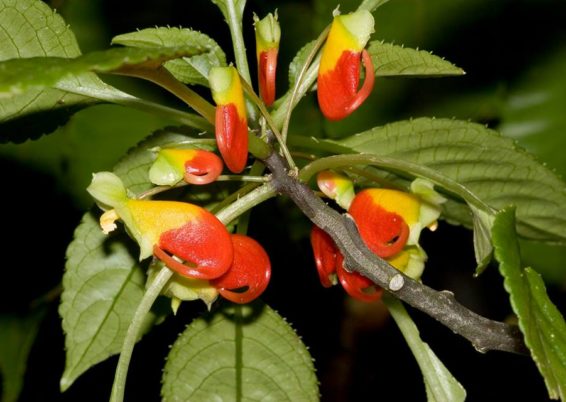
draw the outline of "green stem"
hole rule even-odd
[[[330,25],[328,25],[321,33],[314,44],[313,48],[309,54],[296,79],[289,101],[289,106],[287,109],[283,123],[282,132],[282,138],[284,142],[286,142],[291,115],[296,103],[295,100],[296,99],[302,84],[308,78],[306,75],[313,60],[326,39],[330,30]],[[317,59],[316,68],[317,76],[320,59]],[[302,97],[308,88],[300,95]]]
[[[110,402],[123,402],[127,375],[127,374],[133,351],[136,342],[140,335],[140,332],[147,314],[164,287],[173,275],[173,271],[164,266],[159,272],[154,280],[146,290],[142,299],[135,312],[126,334],[116,369]]]
[[[247,84],[251,84],[251,79],[247,57],[245,44],[242,31],[242,15],[238,16],[238,11],[236,10],[235,1],[226,1],[226,12],[227,10],[226,20],[230,30],[237,70]],[[248,100],[246,100],[246,104],[251,121],[257,121],[256,111]]]
[[[472,205],[481,210],[494,213],[493,209],[465,187],[455,181],[428,167],[397,159],[369,154],[347,154],[345,155],[337,155],[319,159],[307,165],[300,171],[299,176],[300,180],[306,182],[318,172],[323,170],[341,168],[359,165],[372,165],[391,170],[407,173],[411,175],[429,180],[448,191],[460,197],[470,205]]]
[[[233,203],[216,214],[217,218],[222,221],[226,225],[248,210],[272,197],[276,195],[276,192],[271,183],[266,183],[238,199]]]
[[[253,102],[257,105],[265,120],[270,127],[274,135],[280,146],[284,156],[291,169],[295,168],[296,166],[292,157],[282,137],[272,119],[263,102],[257,95],[251,86],[244,81],[242,81],[242,85],[244,89]]]
[[[127,67],[116,71],[117,74],[135,77],[145,79],[154,83],[169,91],[183,101],[206,119],[210,124],[215,124],[215,107],[195,92],[175,78],[168,70],[163,67],[152,69],[131,67]]]
[[[244,175],[219,175],[216,181],[234,181],[249,182],[264,183],[268,181],[269,180],[268,178],[264,176]]]
[[[248,230],[251,213],[251,209],[240,215],[238,220],[238,224],[236,228],[236,233],[246,235]],[[250,170],[250,175],[262,175],[265,169],[265,165],[260,160],[256,160],[253,164]],[[264,180],[268,181],[270,179],[266,176],[261,176]]]
[[[251,83],[251,80],[247,58],[245,43],[243,38],[241,20],[241,16],[238,16],[238,12],[235,7],[235,1],[226,1],[227,18],[227,22],[230,30],[236,62],[237,68],[240,74],[247,83]]]
[[[391,315],[395,321],[414,355],[419,360],[417,356],[422,350],[418,346],[422,341],[419,335],[419,332],[416,326],[410,317],[402,302],[398,299],[385,293],[382,298],[382,300],[387,307]]]
[[[206,120],[199,116],[141,99],[120,91],[113,91],[109,94],[104,91],[96,91],[91,89],[85,90],[78,87],[68,87],[59,83],[58,88],[74,94],[81,95],[107,102],[129,107],[159,115],[163,117],[171,119],[184,125],[205,131],[209,131],[213,130],[213,126]]]

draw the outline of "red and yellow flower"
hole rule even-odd
[[[149,177],[151,182],[157,185],[167,185],[171,186],[176,184],[182,180],[190,184],[202,185],[214,182],[222,172],[223,166],[222,160],[215,154],[211,152],[199,149],[169,149],[166,148],[158,150],[156,159],[149,170]]]
[[[421,276],[426,258],[426,254],[418,244],[420,233],[424,227],[435,228],[440,212],[440,204],[446,200],[433,190],[432,183],[417,178],[411,185],[412,194],[396,190],[376,188],[363,190],[356,195],[349,206],[348,212],[356,223],[362,239],[371,251],[408,276],[417,279]],[[330,236],[316,226],[312,228],[311,239],[316,265],[322,285],[328,287],[336,282],[336,276],[348,294],[360,300],[367,301],[379,300],[382,291],[368,279],[357,273],[351,272],[345,267],[343,258]]]
[[[269,13],[265,18],[261,19],[254,15],[254,23],[256,43],[256,53],[258,69],[259,92],[262,99],[266,106],[271,106],[275,99],[275,93],[277,58],[281,33],[277,13],[273,14]]]
[[[349,207],[355,195],[353,182],[347,178],[347,177],[329,170],[318,172],[317,177],[317,184],[320,190],[329,198],[335,200],[338,205],[347,210]]]
[[[240,173],[244,168],[247,162],[248,144],[248,131],[245,102],[240,77],[237,71],[232,65],[228,67],[213,67],[209,73],[209,81],[213,98],[217,105],[216,110],[215,127],[216,139],[219,150],[228,168],[235,173]]]
[[[318,76],[318,102],[324,116],[330,120],[339,120],[348,116],[362,104],[372,91],[374,83],[374,73],[372,60],[365,48],[370,36],[374,31],[374,19],[370,12],[362,9],[353,13],[334,17],[326,43],[323,49]],[[358,92],[358,87],[360,79],[360,66],[362,62],[365,69],[365,81]]]
[[[127,227],[128,231],[140,246],[140,261],[152,255],[164,262],[169,268],[186,277],[197,279],[214,279],[226,273],[233,262],[233,249],[230,235],[222,223],[213,214],[198,206],[184,202],[138,200],[129,198],[121,180],[111,172],[96,173],[88,190],[105,211],[100,220],[103,231],[107,233],[116,228],[115,220],[121,219]]]

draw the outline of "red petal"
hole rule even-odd
[[[248,134],[247,121],[245,116],[239,116],[235,105],[231,103],[226,105],[218,105],[216,108],[216,118],[215,122],[216,128],[216,139],[219,150],[228,168],[235,173],[240,173],[244,168],[247,162],[248,142]]]
[[[202,150],[199,150],[194,158],[185,162],[185,172],[184,179],[187,183],[201,185],[208,184],[215,181],[221,173],[223,168],[222,160],[214,153]]]
[[[354,219],[357,225],[360,235],[366,244],[374,253],[383,258],[388,258],[400,252],[406,244],[410,233],[410,229],[401,216],[387,211],[377,204],[375,204],[372,197],[366,192],[362,191],[356,195],[352,203],[348,212]]]
[[[229,233],[221,222],[212,214],[204,209],[199,218],[188,222],[179,228],[166,231],[159,237],[159,245],[154,246],[154,255],[165,262],[167,266],[183,276],[200,279],[212,279],[223,275],[231,266],[233,258],[233,248]],[[178,262],[166,253],[172,254],[187,262],[185,264]]]
[[[221,295],[225,298],[233,302],[241,304],[250,302],[260,296],[266,288],[269,282],[271,274],[271,267],[269,257],[261,245],[253,239],[247,236],[237,234],[232,236],[234,255],[232,266],[224,275],[211,281],[211,284],[216,287]],[[236,289],[247,288],[244,292],[235,292]]]
[[[271,106],[275,99],[276,70],[278,49],[274,48],[267,51],[261,52],[259,58],[258,62],[259,88],[261,97],[266,106]]]
[[[333,284],[330,278],[336,271],[336,259],[339,252],[333,241],[329,235],[317,226],[313,226],[310,237],[311,243],[313,250],[316,266],[322,286],[327,288],[332,286]]]
[[[381,298],[383,291],[381,288],[376,286],[373,282],[356,272],[349,272],[344,268],[343,263],[344,259],[340,254],[337,259],[337,269],[336,271],[340,282],[347,293],[351,296],[359,300],[366,302],[371,302],[379,300]]]
[[[338,61],[334,69],[323,74],[319,74],[317,94],[320,108],[325,117],[331,120],[339,120],[348,116],[362,104],[372,91],[375,80],[373,66],[369,53],[364,49],[361,53],[361,57],[365,69],[366,77],[361,89],[357,92],[360,75],[360,52],[344,51]]]

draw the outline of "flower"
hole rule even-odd
[[[342,255],[338,254],[336,269],[337,275],[340,282],[345,291],[351,296],[359,300],[366,302],[371,302],[379,300],[381,298],[383,291],[380,287],[374,284],[371,280],[356,272],[349,272],[344,266],[344,259]]]
[[[269,258],[262,246],[255,240],[247,236],[236,234],[231,235],[233,245],[234,255],[233,261],[231,267],[225,274],[220,277],[210,281],[211,285],[214,286],[223,297],[235,303],[243,304],[254,300],[261,295],[268,285],[271,275],[271,266]]]
[[[335,244],[329,235],[317,226],[313,226],[311,230],[310,239],[315,260],[315,264],[317,269],[322,286],[328,288],[337,283],[336,276],[336,259],[339,252]]]
[[[189,184],[204,185],[215,181],[222,171],[223,167],[222,160],[215,154],[208,151],[197,149],[171,149],[166,148],[158,150],[156,159],[149,170],[149,177],[151,182],[157,185],[167,185],[171,186],[176,184],[183,179]]]
[[[129,198],[122,182],[114,173],[102,172],[94,175],[91,183],[87,190],[106,212],[100,218],[102,229],[106,233],[116,228],[115,220],[122,219],[130,234],[140,246],[140,260],[153,255],[164,262],[169,268],[186,277],[197,279],[212,279],[221,276],[230,268],[233,258],[233,249],[230,235],[222,223],[213,214],[198,206],[184,202],[139,200]]]
[[[338,205],[347,210],[355,196],[353,182],[346,177],[337,173],[327,170],[326,171],[322,171],[317,174],[317,184],[320,190],[328,197],[336,201]]]
[[[390,189],[374,188],[366,189],[358,193],[349,204],[348,212],[355,221],[362,239],[371,251],[408,276],[414,279],[420,279],[427,256],[418,243],[422,228],[428,227],[434,230],[440,211],[440,204],[446,200],[434,190],[432,183],[422,179],[416,179],[411,185],[412,194]],[[378,300],[381,296],[382,291],[368,279],[358,273],[349,271],[344,265],[344,259],[331,237],[321,229],[315,226],[311,230],[310,239],[320,280],[324,287],[330,287],[339,280],[346,292],[353,297],[366,302]],[[336,178],[334,173],[330,172],[317,176],[320,188],[333,199],[337,193],[337,185],[343,178]],[[342,185],[342,189],[349,188],[349,185]]]
[[[209,81],[213,98],[217,105],[216,110],[215,131],[218,148],[228,168],[235,173],[240,173],[246,165],[248,148],[248,131],[246,114],[246,110],[240,77],[237,71],[232,65],[228,67],[212,67],[209,73]]]
[[[336,16],[333,21],[322,54],[318,75],[318,102],[324,116],[330,120],[339,120],[348,116],[362,104],[372,91],[374,83],[374,73],[372,59],[364,48],[374,30],[374,18],[368,10],[360,10],[349,14]],[[365,81],[358,92],[358,88],[360,77],[360,57],[365,69]]]
[[[264,18],[260,20],[255,14],[254,17],[254,25],[256,41],[256,53],[258,69],[259,93],[266,106],[271,106],[275,99],[275,91],[277,59],[281,32],[278,20],[277,11],[274,15],[270,13]]]

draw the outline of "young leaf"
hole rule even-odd
[[[386,77],[389,76],[404,76],[431,77],[461,75],[465,74],[462,69],[443,59],[427,51],[417,50],[379,41],[371,41],[368,50],[372,59],[376,76]]]
[[[340,141],[340,145],[347,147],[354,151],[399,159],[428,167],[462,185],[484,202],[497,210],[512,203],[517,206],[517,226],[519,234],[524,237],[544,241],[566,243],[566,185],[551,171],[516,146],[514,142],[481,125],[469,122],[443,119],[421,118],[407,121],[402,121],[375,128]],[[471,226],[469,209],[452,201],[444,206],[444,215],[448,218]]]
[[[81,374],[92,366],[119,352],[127,329],[144,291],[145,277],[134,253],[127,248],[131,242],[124,236],[107,236],[103,234],[97,220],[92,214],[87,213],[76,230],[74,240],[68,247],[66,269],[63,279],[63,291],[59,312],[63,320],[62,325],[65,333],[66,367],[60,382],[61,391],[65,391]]]
[[[208,74],[211,67],[218,66],[226,66],[226,60],[225,54],[215,41],[208,36],[199,32],[184,28],[158,27],[160,28],[151,28],[119,35],[112,39],[112,43],[131,47],[146,48],[181,47],[186,45],[187,43],[196,44],[207,50],[204,54],[167,61],[164,65],[177,79],[186,84],[197,84],[209,87]]]
[[[23,385],[26,365],[29,353],[34,341],[40,324],[43,318],[45,312],[42,308],[26,316],[4,315],[0,315],[0,375],[2,378],[2,388],[3,392],[0,396],[0,400],[4,402],[16,402]]]
[[[162,395],[164,401],[191,400],[234,400],[318,401],[318,388],[312,360],[306,348],[287,322],[269,307],[258,302],[251,305],[239,306],[230,306],[221,311],[217,311],[211,317],[199,318],[192,322],[173,345],[164,369]]]
[[[62,81],[78,78],[85,73],[92,72],[101,73],[118,71],[122,68],[137,67],[144,67],[152,69],[156,69],[165,61],[181,57],[199,54],[203,52],[203,48],[197,45],[186,45],[182,47],[144,49],[138,48],[115,48],[91,53],[71,59],[66,58],[52,57],[17,59],[8,60],[0,63],[0,97],[7,97],[20,94],[28,89],[43,89],[47,87],[54,87]]]
[[[435,402],[449,401],[454,402],[464,401],[466,397],[466,391],[462,386],[452,375],[434,353],[427,343],[422,341],[417,327],[400,301],[394,297],[388,296],[383,298],[393,318],[397,324],[414,356],[422,372],[428,401]]]
[[[515,227],[514,208],[508,208],[497,214],[493,227],[493,239],[495,250],[495,256],[500,264],[499,269],[504,279],[504,286],[510,297],[512,307],[518,318],[519,326],[525,337],[525,342],[539,370],[544,378],[550,398],[566,400],[566,323],[562,315],[548,297],[544,283],[539,274],[531,268],[522,269]]]

